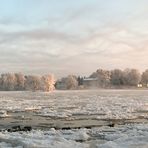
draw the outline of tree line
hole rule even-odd
[[[58,79],[55,84],[55,81],[54,76],[50,74],[41,76],[33,75],[25,75],[21,73],[5,73],[0,75],[0,90],[3,91],[25,91],[23,90],[32,91],[51,91],[55,89],[79,89],[87,87],[91,87],[94,83],[96,87],[101,88],[123,87],[130,87],[128,86],[134,87],[140,84],[145,87],[148,87],[148,69],[141,73],[136,69],[127,69],[123,70],[119,69],[110,70],[98,69],[87,77],[77,76],[73,75],[69,75],[60,79]],[[92,81],[87,81],[87,80],[91,80]]]
[[[33,75],[25,75],[21,73],[3,73],[5,74],[1,74],[0,79],[0,90],[3,91],[24,91],[22,90],[35,91],[39,90],[42,91],[50,91],[54,89],[55,80],[53,75],[50,74],[41,76]]]
[[[148,69],[146,70],[142,73],[138,72],[140,71],[136,69],[130,69],[128,68],[124,70],[119,69],[109,70],[99,69],[94,72],[89,76],[87,78],[73,75],[68,75],[67,77],[61,78],[61,79],[57,81],[56,85],[55,85],[57,89],[62,89],[63,86],[63,89],[78,89],[86,85],[86,81],[88,79],[92,80],[91,86],[93,82],[94,84],[95,82],[95,86],[99,88],[104,88],[121,87],[135,87],[139,84],[142,84],[142,86],[147,87],[148,87]],[[88,86],[89,88],[90,83],[89,81]]]

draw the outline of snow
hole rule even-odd
[[[10,116],[8,115],[6,110],[1,110],[0,113],[0,118],[4,118]]]
[[[6,142],[4,142],[0,143],[0,146],[3,147],[19,147],[24,148],[24,147],[28,148],[29,147],[34,148],[32,147],[39,148],[43,147],[46,148],[70,148],[68,147],[75,148],[79,148],[88,147],[88,145],[84,143],[84,144],[77,142],[73,140],[68,140],[65,138],[63,136],[62,132],[51,129],[50,131],[33,131],[29,133],[12,133],[4,132],[0,134],[0,139],[4,139],[2,140]]]
[[[119,126],[113,128],[105,127],[96,128],[88,129],[63,130],[58,130],[52,129],[45,131],[38,130],[34,130],[30,132],[21,132],[9,133],[5,131],[0,133],[0,141],[4,141],[0,143],[0,147],[7,147],[5,148],[11,147],[9,148],[14,147],[20,148],[27,147],[25,148],[31,147],[42,148],[40,147],[49,148],[91,148],[97,148],[95,147],[102,148],[147,148],[148,146],[148,124],[138,124],[134,125],[133,124],[129,125]]]
[[[139,125],[130,125],[117,128],[115,128],[115,132],[113,133],[104,133],[104,138],[108,141],[105,143],[97,146],[100,148],[120,148],[118,147],[123,148],[147,148],[148,146],[148,125],[141,124]]]

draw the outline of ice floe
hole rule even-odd
[[[33,130],[30,132],[16,132],[10,133],[6,131],[2,132],[0,132],[0,147],[7,148],[13,148],[11,147],[20,148],[29,148],[27,147],[36,148],[91,148],[143,148],[147,148],[148,146],[148,124],[130,124],[132,125],[127,125],[114,127],[112,128],[108,127],[104,127],[88,129],[84,129],[62,130],[57,130],[53,129],[53,128],[46,131],[37,130]]]
[[[43,116],[67,118],[68,117],[75,117],[89,115],[89,116],[94,115],[96,119],[129,119],[136,118],[140,116],[144,117],[148,117],[147,113],[148,109],[147,105],[148,103],[148,91],[135,91],[133,90],[129,91],[123,90],[125,91],[100,90],[102,91],[72,91],[66,92],[42,93],[38,92],[34,93],[29,92],[23,93],[25,92],[4,93],[0,93],[0,110],[5,110],[11,112],[31,111],[35,112],[39,115]]]

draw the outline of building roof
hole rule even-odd
[[[95,81],[99,79],[96,78],[84,78],[83,81]]]

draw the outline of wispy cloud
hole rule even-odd
[[[136,5],[128,5],[128,1],[124,3],[124,7],[118,3],[118,8],[115,10],[114,0],[112,5],[108,5],[107,3],[99,1],[95,1],[91,3],[92,5],[85,4],[80,7],[69,7],[63,8],[62,14],[50,14],[49,17],[44,17],[37,21],[36,18],[28,18],[27,20],[35,19],[30,22],[26,20],[26,22],[14,17],[0,18],[0,66],[2,67],[1,72],[10,71],[8,70],[17,71],[33,72],[35,73],[52,72],[58,75],[64,75],[69,73],[88,74],[100,67],[109,68],[118,68],[135,67],[143,70],[148,67],[147,63],[148,47],[148,33],[147,28],[148,24],[147,17],[147,6],[144,0],[139,3],[139,10],[138,7],[138,0]],[[127,7],[127,11],[122,9]]]

